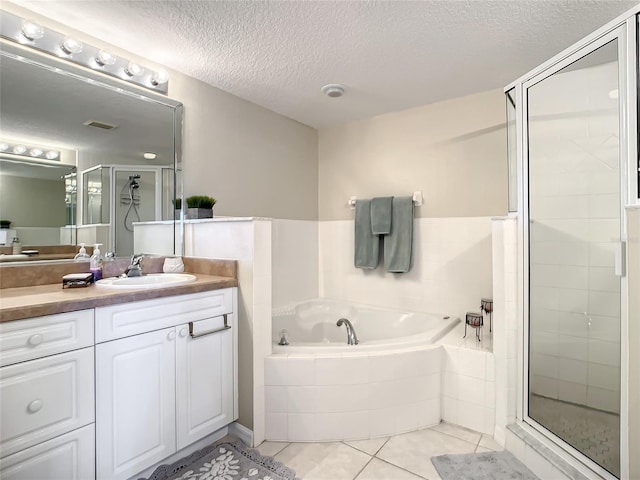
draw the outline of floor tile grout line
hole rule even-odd
[[[291,442],[289,442],[279,450],[271,455],[269,456],[274,457],[280,453],[286,448],[290,445],[291,445]],[[256,448],[257,450],[257,447]]]
[[[392,437],[390,435],[385,442],[381,445],[373,455],[373,456],[377,458],[377,455],[382,449],[389,441]]]
[[[353,478],[353,480],[357,480],[358,477],[369,464],[370,464],[374,457],[373,456],[369,456],[369,460],[367,462],[357,473]]]
[[[425,430],[430,430],[452,437],[470,444],[473,445],[474,443],[470,441],[455,435],[447,433],[443,431],[438,430],[432,427]],[[479,444],[483,434],[479,432],[475,432],[481,434],[480,438],[478,441]]]
[[[384,459],[376,456],[374,458],[394,467],[404,471],[413,475],[421,479],[429,480],[419,474],[401,466],[395,464],[390,461]]]

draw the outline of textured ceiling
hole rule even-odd
[[[228,92],[314,127],[323,127],[495,88],[500,88],[635,5],[637,1],[613,0],[504,0],[338,1],[59,0],[20,0],[15,3],[137,54],[197,78]],[[325,97],[319,89],[327,83],[343,83],[347,94],[338,100]]]

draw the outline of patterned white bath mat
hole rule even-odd
[[[170,465],[160,465],[147,480],[297,480],[293,470],[270,457],[261,455],[257,450],[247,448],[241,441],[232,441],[206,447]]]

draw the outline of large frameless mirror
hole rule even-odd
[[[102,243],[104,251],[115,251],[119,257],[134,254],[134,229],[141,222],[174,221],[176,186],[182,183],[175,176],[180,169],[180,145],[182,107],[179,102],[124,85],[115,87],[113,82],[102,82],[100,75],[3,41],[0,45],[0,138],[3,150],[0,154],[0,212],[6,245],[16,235],[23,245],[46,251],[46,247],[57,246],[55,258],[64,257],[65,245],[72,259],[78,243]],[[55,159],[29,157],[30,146],[46,151],[53,150],[60,153]],[[167,254],[182,253],[182,243],[175,241],[164,242],[168,250],[148,253]],[[14,146],[26,146],[26,151],[14,150]],[[38,260],[48,256],[40,255],[32,258]],[[174,239],[182,238],[174,233]]]

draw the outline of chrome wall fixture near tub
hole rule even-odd
[[[441,419],[442,346],[434,343],[458,323],[460,319],[409,312],[398,312],[325,300],[312,300],[273,313],[273,354],[265,359],[266,436],[268,440],[293,441],[329,441],[364,439],[401,433],[438,424]],[[336,326],[337,319],[345,317],[353,323],[361,344],[348,346],[345,328]],[[287,330],[290,346],[278,346],[283,328]]]

